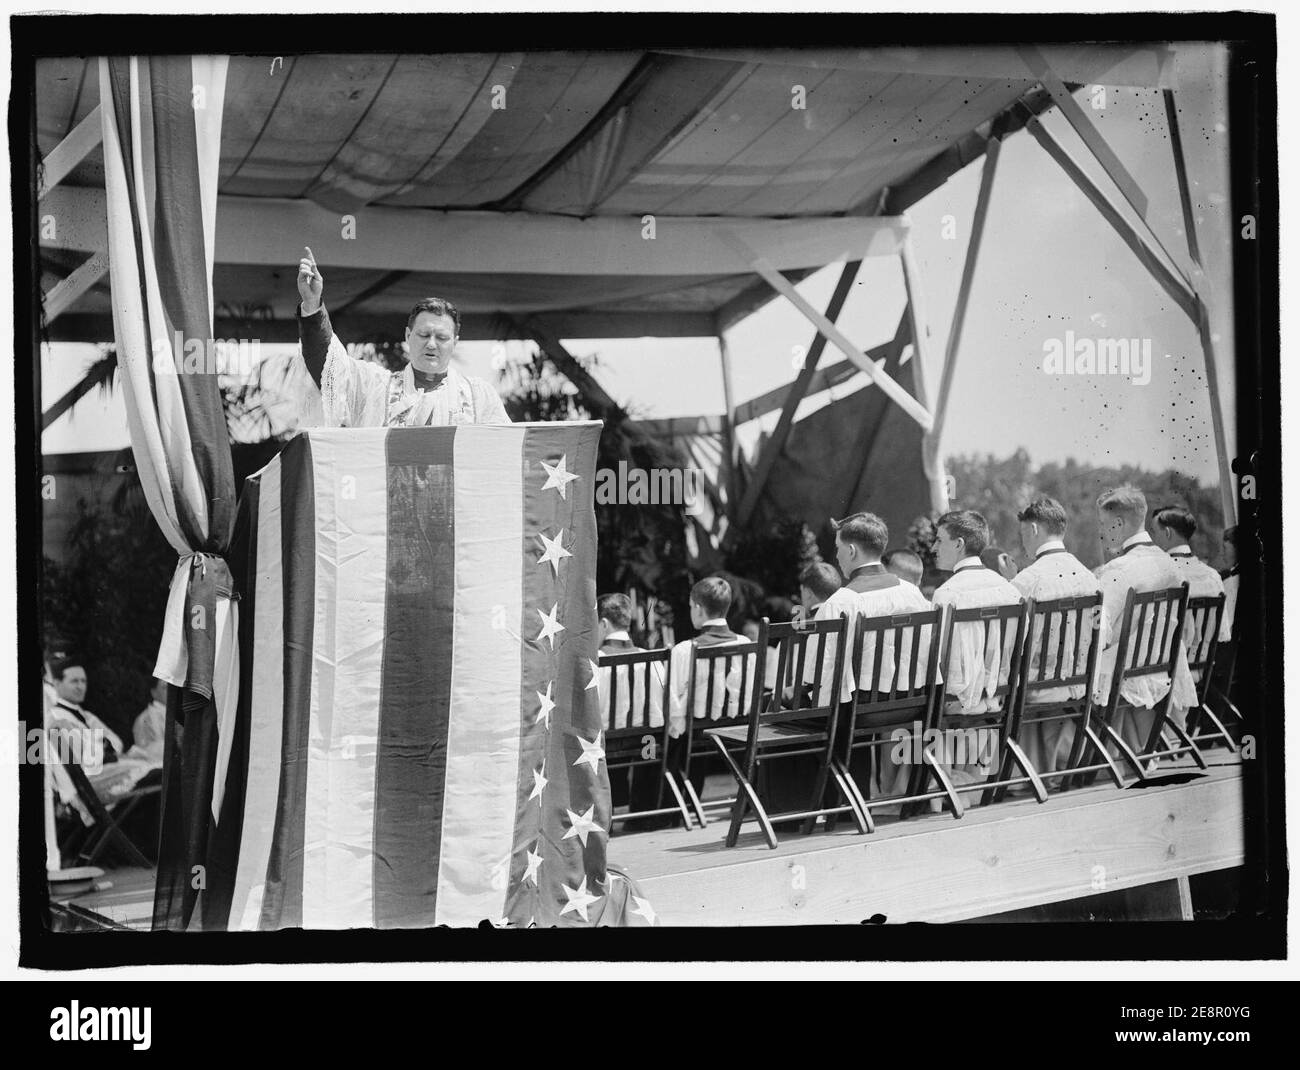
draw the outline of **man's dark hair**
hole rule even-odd
[[[630,597],[620,593],[613,593],[600,596],[597,606],[598,618],[607,620],[618,629],[626,630],[630,627],[632,607]]]
[[[889,534],[886,524],[879,516],[866,512],[858,512],[838,521],[832,519],[831,524],[841,542],[851,542],[870,553],[878,556],[884,552],[888,544]]]
[[[811,563],[802,570],[799,576],[800,587],[807,587],[819,600],[823,602],[842,586],[839,571],[827,562],[821,561]]]
[[[730,584],[722,577],[714,576],[699,580],[691,589],[690,599],[701,607],[709,619],[724,618],[730,608],[732,600],[732,592]]]
[[[80,659],[72,657],[63,657],[57,659],[52,662],[50,667],[52,677],[56,680],[62,680],[66,674],[70,669],[79,667],[85,670],[84,662]]]
[[[963,538],[966,556],[979,556],[989,543],[989,529],[986,519],[978,512],[971,510],[960,510],[949,512],[940,517],[936,523],[937,527],[945,528],[950,538]]]
[[[1223,529],[1222,538],[1224,542],[1235,547],[1237,546],[1237,535],[1238,529],[1236,525]]]
[[[461,330],[461,323],[460,314],[455,304],[448,299],[435,297],[428,297],[421,300],[414,305],[408,318],[407,329],[412,328],[418,316],[422,313],[429,313],[440,316],[447,316],[453,320],[456,338],[460,338]]]
[[[1191,512],[1184,508],[1177,506],[1168,506],[1157,509],[1153,515],[1154,522],[1167,529],[1174,531],[1186,541],[1190,541],[1197,529],[1197,523]]]
[[[1000,548],[993,546],[987,546],[981,551],[979,555],[982,562],[986,567],[994,571],[1000,571],[1001,558],[1007,552]]]
[[[916,577],[912,582],[918,585],[924,573],[924,562],[916,552],[906,547],[898,547],[890,550],[882,556],[882,563],[888,571],[894,572],[896,568],[905,569],[909,576]]]
[[[1057,536],[1065,535],[1068,519],[1065,509],[1057,500],[1045,496],[1033,500],[1017,515],[1020,523],[1037,523],[1048,533]]]

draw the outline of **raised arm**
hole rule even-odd
[[[297,279],[300,302],[297,319],[299,328],[301,351],[308,371],[316,385],[320,387],[330,341],[333,333],[328,314],[322,303],[323,279],[310,248],[305,246],[305,255],[300,261]]]

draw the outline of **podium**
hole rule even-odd
[[[605,868],[610,802],[594,676],[597,647],[594,483],[600,422],[303,431],[246,484],[240,504],[232,565],[241,606],[241,694],[219,824],[230,846],[221,912],[230,930],[398,928],[489,923],[525,926],[617,924],[623,899]]]

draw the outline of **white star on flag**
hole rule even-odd
[[[591,677],[588,683],[583,690],[590,690],[597,687],[598,679],[598,666],[596,662],[587,658],[591,672]]]
[[[548,681],[546,693],[535,692],[541,704],[540,708],[534,723],[544,721],[548,730],[550,726],[550,715],[556,704],[551,695],[554,681]]]
[[[524,883],[531,881],[536,887],[538,883],[537,877],[539,868],[543,860],[541,855],[530,849],[527,853],[527,869],[522,879]]]
[[[561,631],[565,630],[565,626],[558,623],[557,619],[558,613],[558,602],[553,605],[550,614],[544,613],[539,609],[535,610],[542,619],[541,630],[537,638],[539,642],[543,639],[549,639],[552,651],[554,650],[554,635]]]
[[[644,917],[649,925],[654,925],[657,915],[648,899],[643,898],[633,895],[632,898],[638,908],[630,912],[631,914]]]
[[[558,489],[562,499],[566,499],[566,488],[568,483],[580,477],[567,472],[567,455],[562,455],[558,464],[553,466],[544,461],[540,462],[547,473],[548,478],[541,489]]]
[[[541,794],[548,782],[547,778],[544,777],[544,761],[542,766],[533,773],[534,779],[534,786],[528,800],[529,802],[534,798],[540,798]]]
[[[572,827],[564,834],[563,839],[578,836],[583,847],[587,845],[587,837],[592,831],[596,831],[600,828],[592,819],[594,804],[580,815],[566,808],[566,812]]]
[[[577,737],[583,749],[583,754],[572,764],[576,766],[585,763],[590,765],[594,773],[598,773],[598,762],[606,756],[601,744],[603,732],[598,732],[595,742],[589,742],[580,736]]]
[[[587,879],[585,875],[577,889],[572,889],[565,885],[561,885],[568,899],[566,906],[561,909],[560,914],[562,915],[571,911],[577,911],[584,922],[589,921],[587,910],[588,906],[602,897],[594,896],[587,891]]]
[[[549,539],[543,534],[539,532],[537,537],[544,543],[545,551],[538,559],[538,564],[550,563],[553,569],[554,574],[558,579],[558,567],[560,560],[574,556],[562,546],[563,528],[561,528],[554,539]]]

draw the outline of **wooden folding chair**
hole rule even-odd
[[[999,708],[978,713],[949,712],[945,709],[946,695],[941,690],[933,723],[941,738],[947,739],[956,733],[996,733],[998,745],[993,772],[980,781],[954,787],[931,747],[922,749],[923,769],[919,787],[923,793],[929,778],[938,780],[957,819],[964,815],[960,795],[979,790],[985,803],[991,802],[996,794],[1015,784],[1029,783],[1039,803],[1046,801],[1047,793],[1040,776],[1021,747],[1012,728],[1020,706],[1021,665],[1025,654],[1031,604],[1023,600],[1013,604],[952,610],[944,616],[941,662],[947,679],[952,657],[952,638],[958,626],[973,625],[980,628],[982,655],[995,648],[999,651],[998,679],[991,692],[986,689],[987,702]],[[1011,776],[1011,765],[1019,766],[1022,776]]]
[[[751,808],[771,849],[777,846],[773,823],[801,820],[804,834],[811,832],[818,816],[850,812],[864,832],[865,826],[849,789],[831,769],[838,717],[839,695],[843,667],[846,617],[824,621],[804,621],[772,625],[765,617],[760,625],[757,674],[761,689],[769,643],[776,646],[778,688],[768,703],[752,701],[747,725],[705,729],[739,785],[725,845],[734,846],[747,813]],[[754,784],[761,763],[805,755],[817,756],[819,761],[807,809],[768,815]],[[834,775],[846,802],[830,808],[824,805],[828,778]],[[792,680],[788,708],[783,706],[781,683]],[[831,668],[829,680],[824,671],[829,649]]]
[[[1196,682],[1198,705],[1188,716],[1188,734],[1195,743],[1210,743],[1221,739],[1230,753],[1237,753],[1237,744],[1224,723],[1211,706],[1212,680],[1220,649],[1219,634],[1226,596],[1220,595],[1189,598],[1184,633],[1190,640],[1186,644],[1189,667]],[[1213,730],[1204,732],[1200,730],[1202,721],[1208,721]]]
[[[1100,592],[1090,595],[1028,603],[1027,645],[1020,663],[1020,679],[1013,718],[1009,726],[1010,740],[1022,751],[1025,731],[1056,722],[1074,722],[1075,734],[1067,762],[1059,769],[1036,769],[1038,784],[1061,779],[1060,791],[1075,774],[1092,710],[1092,691],[1100,644],[1100,626],[1103,598]],[[1081,690],[1080,697],[1041,698],[1047,691]],[[1004,755],[998,778],[1003,781],[1010,775],[1011,750]],[[1122,787],[1123,779],[1109,755],[1104,751],[1112,778]],[[985,798],[985,803],[1000,801],[1006,795],[1007,783]],[[1035,792],[1041,803],[1046,796]]]
[[[130,861],[144,867],[151,868],[155,865],[126,834],[120,825],[134,810],[144,798],[161,793],[161,785],[155,784],[135,788],[106,804],[99,798],[79,762],[69,758],[62,762],[81,802],[93,818],[93,824],[76,849],[73,866],[93,864],[110,844],[116,844],[127,856]]]
[[[740,727],[749,724],[751,708],[762,701],[764,666],[759,643],[738,642],[707,646],[693,645],[685,699],[686,725],[682,737],[673,742],[664,775],[674,793],[686,795],[701,826],[708,825],[708,811],[731,809],[737,800],[735,795],[702,801],[691,779],[691,772],[696,763],[714,756],[697,734],[710,727]],[[696,707],[702,707],[708,716],[700,718],[695,716]],[[728,681],[739,682],[735,688],[728,686]]]
[[[1207,768],[1203,755],[1185,731],[1169,715],[1188,599],[1188,585],[1184,583],[1178,587],[1151,592],[1128,591],[1122,616],[1109,695],[1103,707],[1093,706],[1093,722],[1084,733],[1087,738],[1081,758],[1097,748],[1104,756],[1107,742],[1113,745],[1141,783],[1149,779],[1144,763],[1155,758],[1189,754],[1200,769]],[[1126,680],[1163,673],[1170,677],[1170,689],[1153,708],[1153,722],[1146,741],[1138,753],[1132,749],[1113,725],[1120,710],[1131,712],[1142,710],[1123,700],[1121,689]],[[1176,745],[1170,745],[1164,738],[1166,728],[1176,737]],[[1077,772],[1087,772],[1090,767],[1082,767]]]
[[[611,815],[611,823],[631,818],[681,814],[686,828],[694,827],[691,811],[677,783],[666,775],[669,750],[668,721],[671,669],[671,650],[658,650],[599,654],[599,670],[609,670],[604,715],[605,722],[604,745],[607,769],[654,769],[658,784],[654,809],[634,810],[630,797],[627,812]],[[663,806],[663,787],[669,785],[676,805]],[[656,705],[659,711],[660,725],[653,724]]]
[[[850,663],[856,676],[856,686],[839,729],[831,763],[832,772],[856,806],[859,832],[875,832],[872,808],[907,801],[917,802],[943,796],[958,802],[942,769],[938,773],[942,790],[929,794],[920,794],[920,766],[912,765],[905,792],[873,796],[872,781],[877,770],[885,767],[879,750],[932,728],[938,694],[942,636],[942,610],[934,609],[906,614],[876,617],[857,616]],[[850,769],[854,751],[866,749],[870,758],[865,787],[855,780]],[[874,651],[871,672],[863,676],[864,650]],[[829,827],[835,819],[833,814],[826,819]],[[888,688],[884,686],[886,668],[888,672]]]

